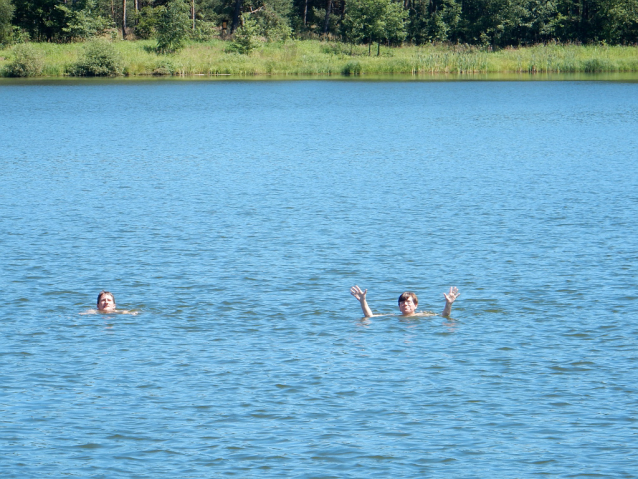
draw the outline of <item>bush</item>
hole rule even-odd
[[[213,22],[209,22],[201,20],[196,23],[195,31],[194,29],[191,36],[194,41],[200,42],[204,42],[208,41],[217,35],[217,31]]]
[[[160,53],[173,53],[183,48],[185,41],[189,34],[190,21],[189,16],[189,6],[182,0],[170,0],[168,4],[164,7],[159,7],[160,9],[156,24],[157,38],[157,51]]]
[[[44,63],[43,56],[36,48],[29,44],[18,44],[13,48],[14,60],[7,66],[6,73],[8,76],[17,77],[29,77],[38,76],[42,74],[44,67]]]
[[[106,40],[101,39],[91,41],[86,44],[83,58],[79,60],[76,64],[72,65],[68,73],[73,76],[114,76],[121,75],[123,70],[122,62],[118,53],[110,42]]]
[[[257,34],[259,29],[256,20],[249,15],[243,13],[242,18],[242,26],[238,28],[235,34],[234,41],[229,45],[228,50],[237,52],[241,54],[248,54],[258,47],[260,42],[257,38]]]
[[[178,71],[178,67],[172,60],[168,58],[164,58],[159,61],[156,65],[152,73],[155,76],[160,76],[173,75]]]
[[[344,66],[342,70],[342,74],[347,75],[360,75],[362,72],[362,67],[359,61],[352,61],[350,62],[349,62]]]

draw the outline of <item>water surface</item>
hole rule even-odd
[[[0,88],[0,286],[2,293],[0,355],[0,471],[3,477],[203,478],[228,476],[321,478],[424,477],[637,477],[636,451],[638,182],[638,84],[621,82],[294,82],[194,81],[104,82],[4,82]],[[407,320],[391,316],[363,320],[357,303],[347,292],[354,283],[369,289],[369,303],[375,313],[394,313],[400,292],[415,290],[423,310],[441,311],[444,291],[453,284],[463,292],[449,320],[438,316]],[[138,316],[78,314],[92,307],[101,288],[113,291],[120,307],[141,311]]]

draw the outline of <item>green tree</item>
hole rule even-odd
[[[638,43],[638,0],[603,0],[601,3],[600,18],[601,16],[601,36],[606,42],[614,44],[621,43]]]
[[[378,56],[380,51],[380,44],[382,40],[395,41],[402,41],[406,35],[405,21],[408,13],[403,9],[402,4],[395,3],[390,0],[351,0],[348,4],[343,24],[344,32],[347,38],[353,42],[368,40],[369,47],[375,40],[378,44]]]
[[[257,36],[259,28],[255,19],[250,14],[243,14],[242,19],[241,26],[236,30],[234,39],[229,48],[230,51],[235,51],[242,54],[248,54],[259,46],[259,42]]]
[[[182,0],[169,0],[166,6],[162,7],[159,12],[156,25],[157,37],[157,50],[161,53],[170,53],[175,52],[183,48],[184,44],[190,33],[191,21],[189,17],[190,7]]]
[[[136,21],[135,34],[138,38],[145,39],[151,38],[155,35],[158,18],[158,12],[161,7],[154,8],[150,6],[144,6],[135,16]]]
[[[0,0],[0,44],[10,42],[12,38],[12,20],[15,9],[10,0]]]
[[[77,2],[70,7],[63,5],[59,5],[56,7],[64,13],[64,20],[65,26],[61,27],[60,37],[66,40],[84,40],[104,34],[109,28],[113,28],[114,24],[111,20],[100,15],[97,6],[97,0],[87,0],[83,2]]]
[[[22,28],[29,33],[30,38],[37,41],[51,41],[57,39],[65,25],[64,19],[65,17],[64,12],[56,8],[61,2],[58,0],[12,0],[15,7],[14,20],[14,24]]]
[[[285,40],[291,35],[292,31],[290,27],[290,16],[292,9],[292,0],[264,0],[263,4],[255,15],[262,34],[269,41]]]

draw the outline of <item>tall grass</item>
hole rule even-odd
[[[155,42],[151,40],[121,41],[113,43],[124,63],[124,75],[132,76],[153,75],[225,75],[242,76],[265,75],[295,76],[318,75],[361,75],[394,74],[428,75],[446,73],[463,75],[486,73],[555,73],[638,72],[638,47],[595,45],[582,46],[553,44],[495,50],[464,45],[427,44],[423,46],[381,47],[381,55],[368,55],[368,46],[313,40],[300,40],[281,43],[264,43],[260,48],[248,55],[230,52],[226,41],[215,39],[204,43],[191,43],[178,53],[170,55],[158,55],[155,50]],[[71,65],[75,64],[83,53],[83,44],[56,44],[42,43],[34,45],[44,56],[44,77],[64,76]],[[13,48],[0,49],[0,74],[6,76],[7,66],[13,59]]]

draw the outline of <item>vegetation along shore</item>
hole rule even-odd
[[[535,0],[169,0],[0,0],[0,76],[9,77],[185,75],[286,75],[290,76],[325,75],[524,73],[638,72],[638,0],[589,0],[548,2]]]
[[[189,43],[178,52],[171,54],[157,54],[152,40],[130,42],[96,42],[64,44],[47,43],[29,44],[27,53],[18,45],[0,50],[0,70],[4,76],[33,76],[56,77],[64,76],[167,75],[228,75],[239,76],[262,75],[357,75],[388,74],[493,73],[506,72],[553,73],[638,72],[638,49],[634,47],[612,46],[539,45],[519,48],[507,48],[494,51],[469,46],[449,45],[427,45],[382,49],[380,56],[368,55],[367,47],[347,45],[338,42],[304,41],[291,40],[284,43],[265,43],[247,55],[228,50],[228,41],[213,40],[202,43]]]

